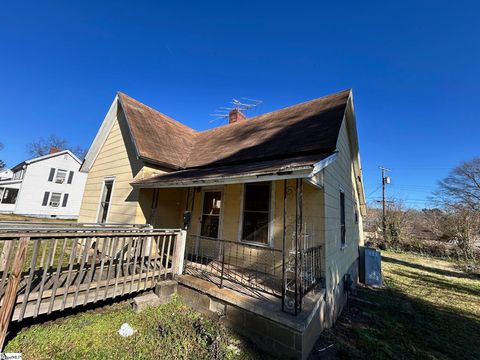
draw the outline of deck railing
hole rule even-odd
[[[114,298],[152,288],[160,280],[182,273],[185,232],[178,230],[158,230],[134,228],[72,228],[53,231],[42,229],[24,229],[15,231],[5,228],[0,229],[0,349],[2,345],[9,321],[20,321],[27,318]]]

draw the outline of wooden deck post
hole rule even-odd
[[[184,263],[185,252],[186,240],[187,233],[185,230],[181,230],[176,236],[174,248],[174,252],[172,262],[172,270],[173,276],[181,275],[183,273]]]
[[[0,310],[0,350],[3,350],[3,347],[5,339],[17,296],[17,289],[20,281],[20,277],[26,257],[26,253],[29,237],[21,237],[20,239],[12,269],[8,282],[7,289],[4,295],[4,299],[3,304]],[[8,269],[4,270],[8,272]]]

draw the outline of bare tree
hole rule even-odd
[[[0,159],[0,170],[3,170],[6,166],[6,165],[5,161],[4,161]],[[0,150],[2,150],[4,146],[3,143],[0,143]]]
[[[447,177],[439,182],[439,188],[434,194],[436,197],[435,201],[442,207],[446,215],[443,219],[443,231],[446,237],[455,242],[466,258],[471,258],[474,254],[474,243],[480,239],[480,158],[478,157],[462,163],[453,169]]]
[[[450,174],[444,179],[439,182],[439,189],[435,194],[441,202],[442,204],[453,205],[458,205],[460,204],[476,212],[480,212],[480,157],[477,157],[469,161],[463,162],[452,170]]]
[[[83,159],[87,151],[83,148],[78,146],[69,149],[69,142],[64,138],[59,137],[55,135],[51,135],[47,138],[40,137],[28,144],[27,145],[27,150],[30,155],[34,157],[47,155],[50,152],[51,148],[56,148],[62,150],[70,149],[75,155],[81,159]]]

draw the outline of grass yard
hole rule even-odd
[[[23,352],[23,359],[222,359],[251,359],[266,358],[265,354],[261,353],[251,344],[224,327],[221,323],[209,320],[182,304],[180,300],[176,299],[171,303],[154,308],[147,309],[139,313],[135,313],[127,301],[59,319],[42,324],[37,324],[19,331],[7,344],[5,352]],[[121,325],[126,322],[136,330],[135,334],[129,337],[121,337],[117,332]]]
[[[464,273],[460,264],[409,253],[400,253],[383,251],[382,256],[382,268],[386,288],[375,290],[360,287],[357,295],[351,299],[349,306],[342,315],[334,329],[327,331],[324,338],[319,341],[312,355],[323,358],[411,359],[480,359],[480,279],[479,275]]]
[[[0,213],[0,221],[24,221],[29,222],[27,221],[34,222],[52,222],[73,221],[77,221],[75,220],[70,220],[51,218],[43,218],[26,216],[13,214],[4,214]]]

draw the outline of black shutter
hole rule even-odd
[[[51,181],[49,182],[53,181],[54,176],[55,172],[55,169],[53,168],[50,169],[50,173],[49,176],[48,181]]]
[[[74,173],[75,172],[71,171],[70,170],[68,179],[67,183],[70,184],[72,183]]]
[[[44,195],[43,199],[42,206],[47,206],[48,202],[49,194],[49,192],[45,192]]]
[[[62,207],[66,207],[67,205],[67,203],[69,195],[68,193],[65,193],[63,199]]]

